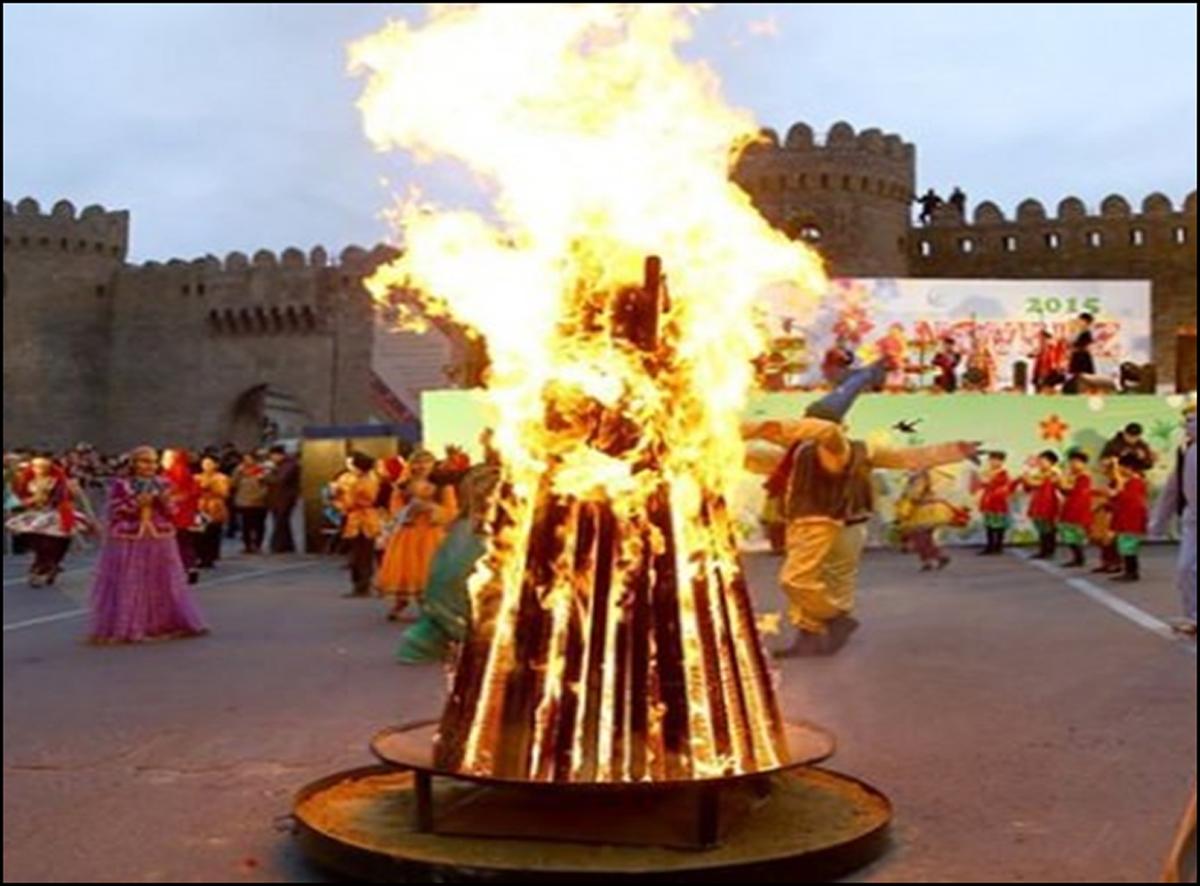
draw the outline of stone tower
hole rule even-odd
[[[115,283],[127,251],[129,217],[126,211],[111,212],[91,205],[78,214],[70,202],[61,200],[45,215],[35,200],[26,197],[15,206],[4,202],[3,305],[3,419],[6,437],[10,429],[37,428],[41,445],[63,446],[88,438],[104,423]]]
[[[332,260],[323,249],[271,251],[134,265],[125,263],[130,215],[90,206],[77,216],[70,202],[59,201],[47,216],[31,198],[12,206],[4,203],[4,445],[59,449],[85,440],[111,452],[142,444],[198,447],[230,440],[244,447],[258,444],[269,426],[281,437],[297,436],[303,426],[360,424],[371,416],[373,309],[362,280],[394,252],[382,246],[370,251],[351,246]]]
[[[858,134],[847,122],[837,122],[821,140],[803,122],[792,125],[782,145],[774,132],[765,129],[762,140],[750,146],[740,157],[731,176],[747,191],[767,220],[793,237],[810,240],[827,260],[832,276],[904,276],[909,272],[908,239],[911,200],[914,192],[916,155],[914,146],[896,135],[869,128]]]

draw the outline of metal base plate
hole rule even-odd
[[[735,830],[719,845],[705,850],[572,842],[523,836],[486,837],[417,832],[413,822],[416,802],[413,773],[375,765],[335,774],[307,786],[297,797],[295,809],[300,844],[311,861],[339,875],[366,882],[613,882],[722,882],[821,881],[838,877],[877,858],[886,847],[891,806],[885,795],[848,776],[816,768],[789,769],[769,777],[770,790],[741,817]],[[437,783],[438,805],[448,809],[482,788],[477,785],[447,781]],[[519,797],[521,792],[500,791],[489,799],[488,817],[505,816],[504,796]],[[630,803],[622,815],[653,814],[653,804]],[[507,813],[517,818],[522,810],[512,807]],[[566,801],[571,794],[549,794]]]
[[[677,781],[609,782],[536,782],[538,790],[593,793],[604,790],[615,790],[623,793],[667,791],[694,787],[708,783],[727,785],[740,780],[754,780],[787,769],[812,765],[828,759],[835,752],[836,742],[833,734],[809,722],[789,722],[784,727],[789,753],[788,761],[775,769]],[[372,753],[383,763],[432,775],[493,785],[529,786],[531,782],[440,769],[434,762],[434,741],[438,727],[436,721],[422,721],[383,729],[372,738],[370,745]]]

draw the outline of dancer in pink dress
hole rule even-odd
[[[115,480],[108,501],[107,532],[90,598],[91,617],[90,640],[94,643],[127,643],[196,635],[208,632],[203,619],[189,593],[186,574],[179,554],[171,508],[171,488],[158,471],[158,458],[153,448],[144,445],[131,454],[131,476]]]

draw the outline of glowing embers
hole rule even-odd
[[[705,496],[698,525],[681,531],[668,485],[663,483],[642,515],[618,515],[610,503],[564,498],[544,490],[526,510],[527,530],[513,525],[506,509],[500,511],[498,532],[525,540],[525,550],[496,551],[495,558],[520,557],[520,571],[495,562],[491,586],[478,595],[488,606],[475,614],[476,628],[459,662],[451,698],[443,717],[437,753],[440,766],[474,774],[545,781],[675,781],[773,769],[787,760],[782,725],[755,629],[746,587],[739,570],[728,519],[719,500]]]

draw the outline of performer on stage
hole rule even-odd
[[[1165,536],[1170,520],[1178,518],[1180,536],[1176,576],[1176,583],[1182,602],[1183,619],[1175,624],[1176,630],[1195,637],[1197,622],[1197,467],[1196,444],[1196,410],[1194,406],[1185,414],[1186,443],[1177,454],[1176,461],[1156,504],[1151,525],[1151,534]]]
[[[1065,344],[1048,330],[1044,328],[1039,334],[1039,344],[1037,349],[1031,356],[1033,360],[1032,382],[1035,392],[1043,393],[1057,389],[1066,379]]]
[[[397,659],[403,664],[445,660],[454,646],[465,637],[470,618],[470,604],[467,583],[476,563],[486,550],[485,520],[500,476],[497,468],[481,465],[467,470],[459,486],[463,512],[450,526],[432,561],[425,589],[420,600],[421,616],[403,635],[397,651]]]
[[[1085,567],[1085,547],[1093,517],[1093,495],[1092,480],[1089,470],[1089,458],[1086,452],[1078,448],[1070,450],[1067,456],[1067,471],[1059,478],[1059,487],[1064,496],[1059,525],[1059,539],[1071,551],[1071,558],[1061,565],[1070,568]]]
[[[230,492],[230,479],[221,471],[215,458],[207,456],[201,459],[200,470],[194,477],[198,495],[197,508],[203,522],[203,529],[197,542],[196,549],[198,567],[204,569],[212,568],[220,557],[220,550],[226,522],[229,518],[228,500]]]
[[[75,480],[69,478],[64,470],[49,457],[34,457],[26,468],[17,471],[13,479],[13,506],[20,509],[6,520],[7,529],[16,536],[26,540],[34,555],[30,568],[28,582],[33,588],[55,583],[73,537],[94,533],[98,527],[86,495]]]
[[[176,530],[172,515],[172,490],[167,480],[158,473],[158,459],[153,447],[142,446],[131,453],[131,476],[115,480],[109,494],[107,531],[90,597],[91,619],[90,638],[93,643],[127,643],[196,635],[208,632],[203,619],[189,593],[176,539]]]
[[[1011,525],[1010,503],[1014,482],[1006,468],[1006,452],[992,451],[987,454],[986,465],[978,480],[979,506],[985,529],[986,543],[979,555],[994,555],[1003,553],[1006,534]]]
[[[1093,325],[1094,317],[1091,313],[1085,312],[1078,316],[1079,330],[1072,341],[1068,369],[1069,378],[1064,388],[1064,393],[1080,394],[1087,377],[1096,374],[1096,366],[1091,350],[1094,343]]]
[[[1047,449],[1038,455],[1035,468],[1022,476],[1021,485],[1029,496],[1028,514],[1038,532],[1039,550],[1031,559],[1053,559],[1057,548],[1057,525],[1060,513],[1058,454]]]
[[[856,359],[854,352],[844,337],[839,336],[831,347],[825,352],[822,362],[821,370],[824,381],[831,387],[835,387],[843,381],[848,372],[852,369]]]
[[[384,555],[375,582],[378,593],[394,598],[389,620],[399,620],[410,603],[417,601],[424,590],[433,556],[445,535],[445,526],[456,517],[458,509],[453,487],[449,485],[438,486],[430,479],[437,465],[435,456],[429,450],[419,449],[409,459],[407,480],[398,489],[400,505],[383,532]]]
[[[958,390],[958,380],[957,371],[962,359],[962,355],[959,351],[953,337],[948,336],[943,339],[941,348],[932,359],[932,363],[937,371],[934,382],[936,388],[946,393],[952,393]]]
[[[1114,581],[1135,582],[1140,580],[1140,548],[1148,528],[1149,515],[1148,504],[1148,489],[1142,473],[1142,462],[1138,456],[1128,452],[1117,461],[1116,491],[1111,504],[1113,517],[1112,528],[1116,535],[1117,550],[1122,559],[1123,573],[1111,577]]]

